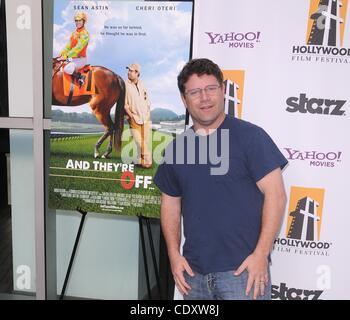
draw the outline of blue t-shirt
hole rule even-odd
[[[193,128],[178,137],[167,147],[165,161],[158,168],[154,181],[162,192],[175,197],[181,197],[185,241],[183,249],[183,254],[194,271],[204,274],[223,271],[236,270],[246,257],[252,253],[256,246],[260,232],[263,202],[263,195],[257,187],[256,182],[278,167],[283,168],[288,162],[265,131],[259,127],[243,120],[227,116],[216,132],[206,136],[200,136],[194,133]],[[221,163],[229,164],[226,175],[213,175],[213,167],[220,168],[217,159],[221,157]],[[192,137],[181,141],[191,131]],[[213,145],[213,141],[217,143],[217,151]],[[185,144],[178,142],[185,140]],[[207,148],[203,147],[207,141]],[[229,136],[229,144],[226,143]],[[218,157],[213,156],[214,152]]]

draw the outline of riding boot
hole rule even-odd
[[[85,78],[86,76],[80,73],[77,74],[79,74],[79,78],[78,80],[80,88],[84,85],[85,81]]]
[[[72,75],[77,81],[78,83],[80,88],[84,85],[85,77],[85,75],[83,75],[79,72],[74,71]]]

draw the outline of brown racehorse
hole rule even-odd
[[[94,155],[95,158],[100,157],[99,147],[108,137],[110,138],[107,150],[101,157],[107,158],[112,151],[113,139],[116,152],[119,152],[121,148],[121,140],[124,124],[124,120],[125,84],[123,79],[112,71],[102,66],[92,66],[93,71],[95,76],[96,94],[79,96],[73,97],[69,106],[76,106],[88,103],[99,122],[104,126],[105,132],[98,140],[95,146]],[[65,62],[61,61],[57,58],[53,58],[52,81],[52,104],[59,106],[67,106],[67,97],[63,93],[63,73],[60,69]],[[114,122],[111,120],[110,111],[116,103],[115,117]]]

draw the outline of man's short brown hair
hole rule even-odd
[[[191,75],[196,74],[199,76],[206,74],[215,76],[221,86],[223,82],[223,75],[221,70],[217,64],[210,60],[205,58],[200,58],[196,59],[191,59],[183,68],[179,74],[177,78],[178,83],[178,87],[182,95],[185,91],[185,84],[188,80]]]

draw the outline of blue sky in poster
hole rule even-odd
[[[55,0],[54,9],[54,27],[53,56],[57,56],[69,40],[70,34],[76,28],[73,19],[74,13],[82,8],[88,15],[88,22],[86,26],[90,34],[90,40],[88,50],[88,62],[93,65],[104,65],[127,80],[127,73],[126,66],[134,61],[141,64],[141,78],[147,86],[152,104],[151,109],[158,108],[167,108],[178,114],[184,114],[185,111],[178,92],[176,80],[177,74],[189,58],[192,8],[192,2],[158,2],[128,1],[77,1]],[[81,107],[56,107],[68,112],[90,112],[89,107],[86,105]],[[145,7],[152,10],[139,10]]]

